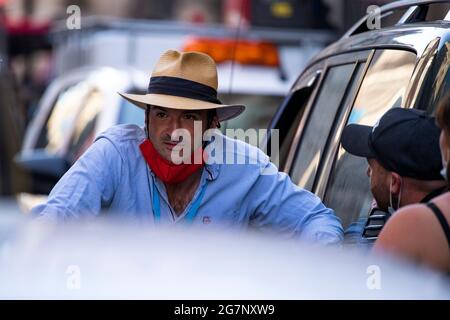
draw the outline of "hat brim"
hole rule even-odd
[[[341,138],[341,142],[344,149],[351,154],[356,156],[368,158],[374,158],[375,156],[369,145],[369,137],[372,131],[373,127],[364,125],[350,124],[345,127]]]
[[[216,109],[219,122],[220,121],[225,121],[236,117],[242,113],[245,110],[245,106],[241,105],[229,105],[217,104],[194,99],[176,96],[160,94],[143,94],[145,95],[133,94],[119,93],[122,97],[140,108],[145,109],[147,105],[153,105],[168,108],[182,110],[205,110]]]

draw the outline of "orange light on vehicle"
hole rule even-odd
[[[241,64],[252,65],[259,65],[275,67],[279,67],[279,58],[278,51],[275,45],[269,42],[261,41],[250,41],[246,40],[237,41],[230,39],[193,38],[187,41],[182,50],[185,51],[197,51],[205,53],[209,55],[214,59],[216,63],[220,63],[233,60]]]

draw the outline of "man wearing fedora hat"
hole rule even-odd
[[[105,209],[113,215],[134,217],[153,224],[171,224],[216,225],[234,227],[250,227],[265,230],[274,230],[286,235],[315,242],[334,243],[342,240],[343,231],[339,218],[313,194],[294,185],[287,175],[278,171],[267,155],[257,148],[235,139],[227,138],[216,129],[222,121],[234,118],[244,111],[244,105],[223,105],[217,98],[218,83],[216,65],[208,55],[196,52],[181,52],[169,50],[161,56],[152,73],[147,95],[120,94],[126,99],[146,111],[146,130],[134,125],[120,125],[111,128],[96,138],[95,142],[61,179],[50,193],[48,202],[32,209],[35,215],[50,218],[63,218],[95,216]],[[200,128],[201,141],[195,137]],[[209,140],[205,138],[206,132],[211,130]],[[179,154],[181,161],[174,159],[174,154]]]

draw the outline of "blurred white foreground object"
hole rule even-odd
[[[27,298],[90,299],[94,298],[157,299],[450,299],[450,286],[446,277],[410,265],[387,260],[370,258],[344,248],[323,248],[306,246],[294,241],[288,241],[250,234],[220,232],[216,230],[184,229],[160,229],[99,220],[77,224],[63,224],[55,225],[32,222],[8,221],[0,219],[0,235],[7,229],[16,231],[5,238],[0,238],[0,298],[6,299]]]

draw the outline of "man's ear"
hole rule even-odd
[[[391,192],[396,195],[397,195],[400,193],[402,181],[401,177],[398,173],[392,172],[391,173]]]

